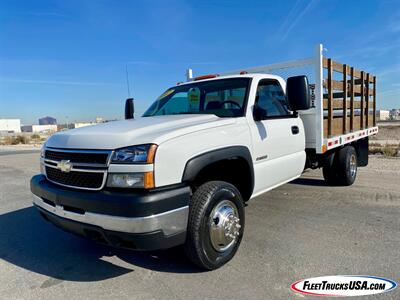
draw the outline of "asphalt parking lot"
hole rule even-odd
[[[30,177],[38,172],[38,153],[13,153],[0,155],[0,294],[3,299],[39,298],[43,299],[84,298],[108,299],[113,298],[172,298],[185,299],[189,298],[282,299],[303,298],[290,290],[290,284],[299,279],[325,275],[349,274],[360,275],[375,275],[400,281],[400,159],[388,159],[373,156],[368,167],[360,169],[356,183],[351,187],[326,187],[320,170],[306,172],[300,179],[276,189],[249,202],[246,208],[246,225],[244,239],[236,256],[227,266],[212,272],[201,272],[188,262],[180,249],[148,253],[120,250],[98,245],[62,231],[43,220],[32,206],[29,185]],[[400,288],[379,298],[400,299]]]

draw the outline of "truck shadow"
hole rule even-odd
[[[199,272],[200,270],[193,267],[185,258],[180,248],[171,249],[166,251],[148,252],[137,252],[100,245],[65,232],[44,221],[33,206],[0,215],[0,259],[29,271],[45,275],[53,278],[53,280],[45,281],[41,287],[45,288],[63,281],[78,281],[82,282],[99,281],[120,276],[135,271],[135,266],[162,272],[185,273]],[[132,265],[132,268],[122,267],[112,263],[106,258],[114,256]]]

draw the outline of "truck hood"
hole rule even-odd
[[[150,143],[160,144],[165,141],[176,137],[198,131],[220,126],[223,126],[235,123],[235,118],[220,118],[214,115],[168,115],[164,116],[144,117],[136,119],[116,121],[74,129],[52,135],[46,142],[46,146],[57,148],[82,149],[95,149],[110,150],[135,145]]]

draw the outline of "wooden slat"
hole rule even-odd
[[[361,79],[355,79],[354,82],[354,84],[359,85],[361,84]]]
[[[360,85],[356,85],[354,86],[355,96],[361,96],[362,90],[362,86]],[[373,94],[373,90],[371,89],[370,88],[368,92],[369,96],[372,96]],[[366,91],[365,86],[364,84],[364,95],[366,95]]]
[[[332,134],[332,130],[333,112],[333,95],[332,78],[333,74],[332,65],[332,60],[330,59],[328,59],[328,123],[327,121],[328,129],[328,136],[329,138]]]
[[[333,80],[332,78],[332,86],[333,90],[338,90],[342,91],[343,89],[343,81]],[[327,82],[324,82],[323,86],[326,88],[328,88]]]
[[[342,118],[334,118],[332,122],[332,133],[331,138],[332,136],[341,135],[342,133]],[[354,116],[354,127],[353,131],[355,131],[360,130],[360,116]],[[324,126],[324,137],[328,137],[328,131],[327,133],[328,126],[327,124],[328,120],[326,119],[323,120]]]
[[[350,131],[353,131],[354,127],[354,69],[355,68],[351,67],[350,74],[350,82],[351,80],[350,87]]]
[[[364,129],[364,93],[361,93],[361,97],[360,99],[361,103],[361,107],[360,122],[360,129]],[[363,83],[364,81],[364,73],[362,70],[361,75],[361,79]],[[362,88],[363,90],[363,86],[362,84]]]
[[[370,75],[369,82],[372,83],[373,83],[373,78],[374,76],[370,73],[368,74]],[[356,79],[355,82],[355,84],[361,84],[361,79]]]
[[[366,128],[369,128],[369,85],[370,75],[368,72],[366,75]]]
[[[343,70],[343,64],[339,63],[328,58],[329,59],[324,58],[324,63],[323,61],[324,67],[324,68],[328,68],[329,64],[329,60],[331,60],[331,64],[332,68],[333,71],[342,72]]]
[[[343,97],[343,92],[334,92],[333,95],[333,99],[342,99]],[[326,93],[324,94],[323,95],[323,99],[326,100],[328,99],[328,94]]]
[[[358,70],[354,69],[354,77],[359,78],[361,78],[361,74],[362,72]]]
[[[361,117],[359,116],[355,116],[354,119],[354,131],[356,131],[361,129],[360,126],[360,121]]]
[[[343,133],[346,133],[347,131],[346,124],[347,126],[347,96],[348,92],[347,85],[348,87],[347,80],[347,66],[345,63],[343,66],[343,119],[342,125],[343,127]]]
[[[333,61],[332,62],[332,67],[334,71],[342,73],[343,71],[343,64]],[[354,77],[359,78],[361,78],[361,71],[358,70],[353,68],[354,72]],[[323,66],[324,68],[328,68],[328,61],[329,59],[324,57],[323,60]],[[347,71],[349,74],[350,70],[350,68],[348,65],[347,67]]]
[[[356,95],[354,96],[361,96],[362,86],[360,85],[354,85],[354,92]]]
[[[344,86],[343,81],[332,80],[332,85],[334,90],[338,90],[342,91]],[[361,96],[361,85],[359,84],[355,84],[354,87],[355,96]],[[338,92],[335,92],[334,94],[334,98],[343,98],[343,96],[342,94],[338,94]],[[327,84],[327,80],[324,80],[323,85],[324,88],[328,88]],[[369,91],[369,95],[372,96],[373,94],[373,92],[371,88]],[[350,89],[350,83],[348,83],[347,88],[349,91]],[[364,94],[366,93],[364,88]],[[324,97],[326,95],[325,93]]]
[[[376,76],[373,76],[373,126],[376,126]]]
[[[333,95],[333,99],[343,99],[344,95],[344,93],[342,92],[334,92]],[[356,97],[360,97],[361,95],[361,93],[359,92],[355,92],[354,95]],[[346,96],[350,97],[351,96],[350,89],[350,85],[348,85],[348,95]],[[373,90],[374,89],[370,88],[369,93],[370,96],[373,96]],[[323,96],[323,99],[328,99],[328,95],[326,92]],[[357,90],[361,91],[361,87],[359,86],[355,86]]]
[[[331,129],[332,133],[331,132],[330,136],[328,132],[326,132],[327,135],[325,136],[330,137],[337,135],[341,135],[342,133],[342,118],[334,118],[332,121]],[[324,125],[325,124],[327,125],[325,122],[329,121],[328,120],[324,120]],[[326,127],[330,128],[328,126]]]
[[[341,72],[343,71],[343,64],[337,62],[332,60],[332,67],[334,71]]]
[[[333,80],[332,78],[332,86],[333,90],[338,90],[342,91],[343,89],[343,85],[344,85],[341,81]]]
[[[334,99],[333,102],[333,109],[336,110],[343,110],[343,100]],[[361,107],[361,102],[359,101],[354,100],[353,107],[355,109],[360,109]],[[323,109],[327,110],[328,108],[328,101],[329,100],[325,99],[323,101]],[[351,99],[346,101],[346,105],[347,109],[351,108]],[[370,102],[371,108],[372,106],[372,102]]]
[[[333,100],[333,109],[335,110],[339,109],[343,109],[343,100]],[[329,100],[325,99],[323,101],[323,109],[327,110],[328,108],[328,101]]]

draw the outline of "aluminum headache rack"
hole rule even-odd
[[[244,72],[251,73],[263,73],[277,75],[285,79],[292,76],[306,75],[310,81],[311,101],[311,106],[309,110],[298,112],[305,126],[306,142],[306,148],[315,149],[317,154],[377,133],[378,129],[376,125],[376,77],[366,72],[358,70],[348,65],[339,63],[323,56],[323,44],[317,44],[313,56],[309,58],[286,62],[260,66],[220,73],[220,76],[240,74]],[[187,73],[188,80],[192,80],[192,70],[189,69]]]

